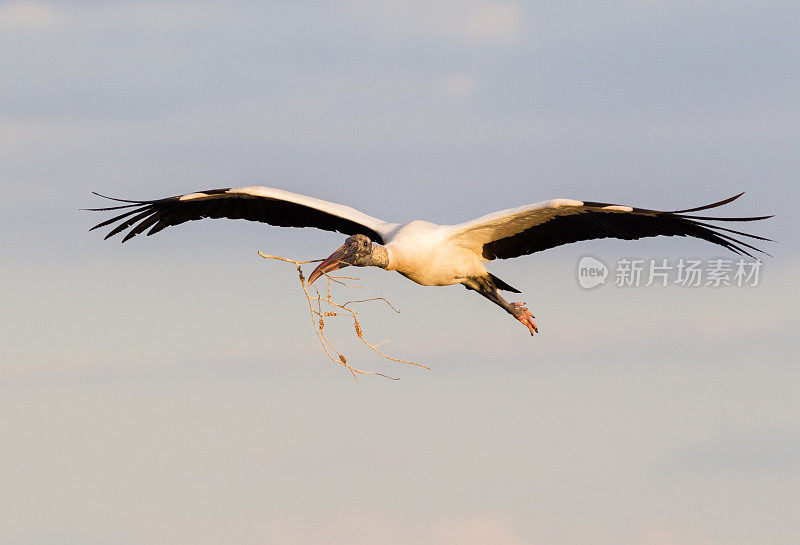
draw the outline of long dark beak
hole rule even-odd
[[[346,249],[346,245],[343,245],[327,258],[320,263],[312,272],[308,279],[308,285],[310,285],[317,279],[324,274],[325,274],[350,265],[342,260],[347,257],[349,252]]]

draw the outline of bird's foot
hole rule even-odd
[[[514,309],[514,315],[517,319],[519,321],[529,329],[531,336],[538,332],[538,328],[534,320],[534,315],[525,307],[525,303],[519,302],[514,302],[512,305]]]

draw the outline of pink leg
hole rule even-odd
[[[534,320],[534,315],[525,307],[525,303],[519,302],[515,302],[511,304],[515,310],[514,315],[519,321],[529,329],[531,336],[538,332],[538,328]]]

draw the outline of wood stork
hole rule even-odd
[[[320,263],[308,279],[309,285],[324,274],[346,266],[374,266],[397,272],[415,282],[427,286],[461,285],[480,294],[499,306],[528,328],[531,334],[538,331],[533,314],[521,303],[508,303],[498,291],[520,292],[488,271],[484,265],[487,261],[517,257],[576,241],[605,238],[632,239],[659,236],[688,236],[703,239],[739,254],[754,257],[751,251],[764,252],[734,235],[765,241],[770,239],[711,224],[706,221],[754,221],[772,217],[710,217],[691,214],[724,205],[738,198],[741,194],[707,205],[683,210],[661,211],[622,205],[560,198],[496,212],[457,225],[440,225],[418,220],[403,224],[389,223],[346,206],[279,189],[264,187],[245,187],[207,190],[150,201],[125,200],[96,195],[127,204],[88,210],[124,212],[94,226],[91,230],[115,224],[105,239],[127,230],[122,243],[146,231],[148,236],[170,226],[205,218],[247,219],[284,227],[313,227],[350,235],[341,247]]]

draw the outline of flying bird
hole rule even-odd
[[[460,224],[443,225],[417,220],[402,224],[383,221],[350,207],[279,189],[257,186],[206,190],[156,200],[138,201],[99,196],[126,204],[89,210],[122,212],[90,229],[113,226],[105,239],[126,231],[122,243],[144,232],[149,236],[167,227],[205,218],[245,219],[283,227],[312,227],[349,235],[342,246],[319,264],[309,277],[309,285],[322,275],[347,266],[373,266],[396,272],[421,285],[430,286],[461,285],[480,294],[503,309],[520,322],[533,334],[538,331],[533,315],[524,303],[506,301],[499,291],[520,292],[487,270],[484,263],[497,259],[508,259],[579,241],[606,238],[631,240],[659,236],[687,236],[706,240],[739,254],[754,257],[753,252],[765,253],[740,237],[765,241],[770,239],[720,226],[709,222],[742,222],[766,219],[773,216],[741,217],[709,217],[695,213],[725,205],[740,197],[742,193],[715,203],[682,210],[661,211],[616,204],[559,198],[496,212]]]

